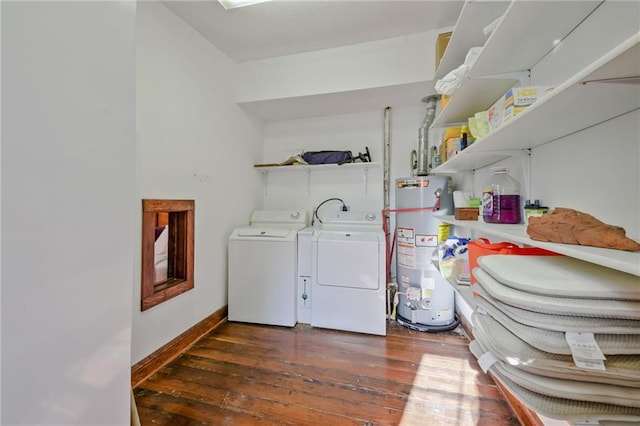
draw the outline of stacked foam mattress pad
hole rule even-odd
[[[640,424],[640,277],[563,256],[525,256],[491,255],[480,257],[473,273],[478,282],[472,286],[476,304],[473,319],[475,340],[469,344],[483,370],[488,371],[525,405],[543,416],[576,424],[625,425]]]

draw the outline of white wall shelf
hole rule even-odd
[[[588,1],[586,2],[562,2],[554,6],[554,13],[549,15],[546,5],[534,2],[512,2],[507,9],[501,22],[484,44],[482,51],[443,111],[435,118],[432,127],[442,127],[446,125],[465,121],[477,112],[488,109],[497,99],[518,82],[522,85],[526,85],[528,80],[528,71],[543,57],[553,49],[554,44],[566,37],[583,19],[599,5],[602,1]],[[464,57],[469,48],[487,39],[476,26],[485,21],[481,18],[501,13],[494,3],[474,2],[466,2],[456,28],[464,29],[454,33],[442,61],[459,61],[455,66],[446,62],[440,66],[437,73],[439,77],[442,70],[452,70],[464,62]],[[545,22],[545,31],[539,31],[540,22]],[[514,37],[513,34],[522,34],[522,37]],[[505,2],[498,5],[505,8]],[[482,17],[476,21],[476,15]],[[448,56],[449,48],[453,52]]]
[[[509,5],[509,2],[501,1],[484,1],[482,2],[466,2],[462,10],[455,27],[465,29],[462,31],[454,31],[436,72],[436,78],[441,78],[462,64],[470,48],[483,46],[489,35],[484,35],[483,28],[488,25],[503,14]]]
[[[468,150],[474,145],[471,146],[448,160],[436,168],[432,169],[432,173],[437,174],[453,174],[468,171],[472,171],[490,165],[513,155],[506,152],[476,152],[474,153]]]
[[[529,149],[571,134],[640,108],[640,85],[636,77],[640,75],[640,34],[636,34],[557,87],[549,94],[522,112],[506,125],[476,142],[432,171],[436,173],[449,173],[472,170],[489,165],[506,157],[505,150]]]
[[[518,243],[538,247],[568,256],[586,261],[606,267],[639,276],[640,276],[640,252],[631,252],[586,246],[564,244],[544,242],[533,240],[527,236],[525,225],[516,225],[490,224],[479,221],[465,221],[457,220],[452,216],[437,216],[437,219],[449,224],[462,227]]]
[[[542,58],[550,52],[556,44],[562,40],[590,13],[603,1],[595,0],[593,1],[558,2],[553,5],[553,13],[549,12],[548,4],[528,1],[516,1],[510,3],[501,22],[486,42],[482,51],[468,74],[466,78],[529,70]],[[544,28],[541,32],[541,22]]]
[[[354,170],[362,170],[363,182],[363,191],[364,195],[368,195],[368,171],[371,169],[377,169],[381,167],[381,163],[377,162],[355,162],[340,165],[334,164],[302,165],[272,166],[255,166],[256,170],[260,171],[264,176],[263,183],[264,195],[268,196],[268,179],[270,173],[286,173],[305,172],[307,177],[307,195],[311,195],[311,176],[312,172],[334,172]]]
[[[431,127],[434,128],[443,127],[450,124],[465,122],[477,112],[486,110],[501,96],[509,89],[521,80],[513,75],[507,77],[495,78],[479,78],[467,80],[458,88],[445,107],[435,118]]]
[[[347,163],[342,165],[332,164],[304,165],[273,166],[259,166],[254,167],[263,174],[267,174],[273,172],[292,172],[309,171],[307,172],[316,171],[334,171],[342,169],[344,170],[355,169],[374,169],[382,167],[380,162],[355,162],[353,163]]]
[[[476,303],[471,286],[467,285],[457,285],[453,287],[460,295],[467,304],[470,307],[475,309]]]
[[[424,105],[420,100],[421,97],[436,92],[432,89],[434,80],[426,80],[410,83],[375,87],[371,88],[292,97],[238,102],[242,107],[266,121],[275,121],[357,113],[383,110],[391,104],[394,108],[405,108],[420,107]]]

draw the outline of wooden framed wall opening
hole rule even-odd
[[[142,227],[141,310],[143,311],[194,288],[194,232],[195,204],[194,200],[180,200],[142,199],[143,214]]]

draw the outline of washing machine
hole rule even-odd
[[[385,237],[382,227],[382,218],[380,214],[369,212],[335,212],[324,219],[322,225],[314,231],[312,238],[312,283],[311,326],[379,335],[386,335],[386,289],[385,260],[386,256]]]
[[[231,233],[228,243],[228,320],[233,321],[294,327],[297,321],[296,291],[297,285],[297,232],[307,226],[307,214],[305,210],[282,211],[260,210],[252,213],[249,226],[236,229]]]

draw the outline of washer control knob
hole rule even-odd
[[[366,219],[369,221],[371,221],[375,220],[376,216],[375,214],[371,213],[370,213],[366,215]]]
[[[293,219],[299,219],[300,217],[300,212],[294,212],[292,213],[291,213],[290,217]]]

